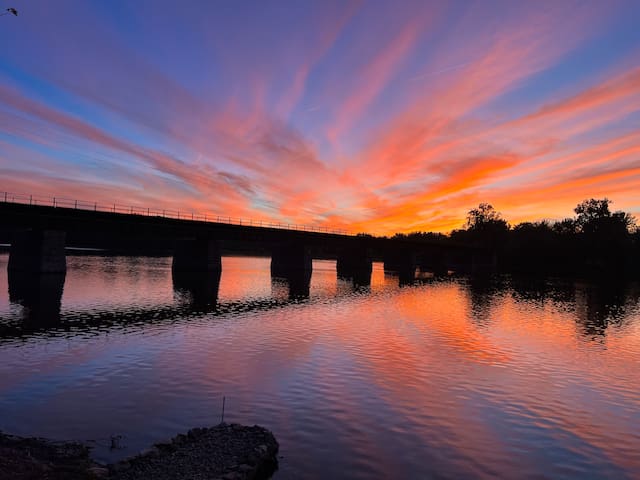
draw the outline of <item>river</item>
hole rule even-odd
[[[336,277],[334,261],[315,261],[308,295],[270,278],[268,258],[224,257],[222,278],[191,281],[171,278],[171,257],[68,256],[67,278],[8,282],[6,253],[0,257],[0,430],[19,435],[92,441],[94,457],[102,462],[120,459],[192,427],[218,424],[225,396],[224,421],[262,425],[273,431],[281,446],[277,479],[327,478],[640,478],[640,284],[610,280],[598,284],[574,280],[496,278],[490,281],[467,278],[430,279],[404,287],[375,262],[370,287],[359,287]],[[121,436],[112,450],[110,436]]]

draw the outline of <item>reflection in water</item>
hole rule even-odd
[[[579,321],[584,335],[592,337],[604,335],[608,327],[613,325],[619,326],[629,319],[625,314],[627,310],[638,304],[640,300],[640,289],[637,283],[631,283],[614,279],[608,279],[608,281],[601,282],[594,284],[578,284],[575,289],[575,302]]]
[[[403,286],[412,285],[415,283],[417,269],[413,268],[409,269],[403,269],[397,272],[398,278],[398,282],[399,286]]]
[[[305,277],[299,278],[290,277],[288,278],[272,277],[271,282],[273,298],[287,298],[290,300],[301,300],[308,299],[310,295],[310,280]]]
[[[129,455],[189,428],[217,422],[221,396],[226,396],[229,422],[261,423],[275,432],[284,455],[275,478],[632,478],[640,469],[640,393],[636,387],[640,357],[640,297],[638,284],[605,285],[545,279],[491,278],[425,278],[400,288],[398,275],[388,275],[375,263],[369,287],[336,276],[335,262],[315,261],[311,280],[299,286],[271,277],[268,258],[223,258],[222,276],[172,276],[170,258],[69,257],[65,287],[35,289],[41,296],[19,292],[21,283],[6,276],[6,256],[0,256],[0,292],[0,321],[0,429],[21,434],[85,440],[124,434],[124,451],[97,447],[93,454],[103,461]],[[56,290],[58,324],[28,326],[25,306],[53,305],[41,295]]]
[[[52,326],[58,324],[60,320],[61,300],[64,287],[65,273],[40,273],[16,271],[8,271],[8,282],[9,300],[22,306],[23,320],[33,325]]]
[[[638,283],[619,278],[596,279],[590,282],[580,282],[556,279],[552,281],[544,277],[515,277],[511,280],[510,285],[518,299],[534,302],[542,306],[548,301],[574,309],[576,314],[576,320],[582,334],[587,337],[604,336],[609,325],[621,326],[629,318],[629,314],[640,301],[640,287]]]
[[[217,304],[221,273],[220,271],[204,272],[185,272],[176,270],[172,270],[173,287],[175,291],[179,296],[180,303],[185,303],[190,305],[195,309],[210,310],[214,310]]]
[[[506,285],[505,279],[499,276],[487,275],[478,275],[469,277],[467,285],[468,296],[471,307],[472,317],[472,321],[479,326],[488,326],[491,320],[492,307],[500,295],[505,291]]]
[[[365,287],[369,287],[372,282],[372,271],[367,268],[354,268],[350,270],[344,268],[341,270],[337,268],[337,273],[338,279],[345,281],[352,282],[354,288]]]

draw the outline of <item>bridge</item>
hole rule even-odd
[[[175,275],[198,273],[219,275],[222,268],[221,255],[238,254],[271,256],[271,275],[286,279],[293,285],[309,285],[313,258],[335,259],[337,274],[344,278],[352,278],[358,285],[369,285],[373,260],[385,261],[385,269],[397,272],[402,283],[413,280],[417,267],[441,276],[451,270],[469,272],[492,267],[492,260],[486,251],[465,245],[382,238],[365,235],[350,235],[343,231],[333,231],[325,228],[249,221],[224,217],[118,205],[108,206],[65,199],[0,193],[0,243],[11,244],[8,269],[15,272],[48,273],[64,273],[66,269],[66,247],[102,249],[121,254],[150,255],[173,254],[172,269]]]

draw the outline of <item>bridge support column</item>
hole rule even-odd
[[[218,242],[214,240],[203,238],[197,239],[181,239],[177,241],[175,245],[172,266],[172,271],[187,272],[220,272],[222,268],[220,250]]]
[[[416,252],[403,250],[403,251],[390,252],[385,255],[384,262],[384,270],[398,273],[400,282],[400,284],[410,283],[415,280],[416,268],[418,263]]]
[[[448,273],[448,266],[450,263],[448,256],[443,250],[438,249],[423,253],[418,263],[421,270],[433,273],[434,276],[446,276]]]
[[[61,231],[41,230],[30,230],[15,233],[12,240],[8,265],[8,270],[15,271],[38,273],[62,273],[66,272],[65,242],[66,233]]]
[[[337,258],[336,269],[338,277],[347,278],[352,278],[355,284],[366,286],[371,284],[372,264],[372,253],[365,248],[360,249],[354,248],[342,250]]]
[[[284,278],[293,281],[297,284],[309,282],[312,274],[312,258],[310,249],[301,243],[295,242],[278,245],[272,249],[271,272],[272,277]]]

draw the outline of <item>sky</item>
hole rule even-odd
[[[1,8],[15,7],[20,15],[0,17],[0,191],[221,215],[258,221],[276,221],[379,234],[418,231],[449,231],[463,226],[467,212],[482,202],[490,203],[511,223],[570,217],[576,204],[587,198],[610,198],[613,209],[640,214],[640,1],[389,1],[221,0],[217,1],[109,0],[2,0]]]

